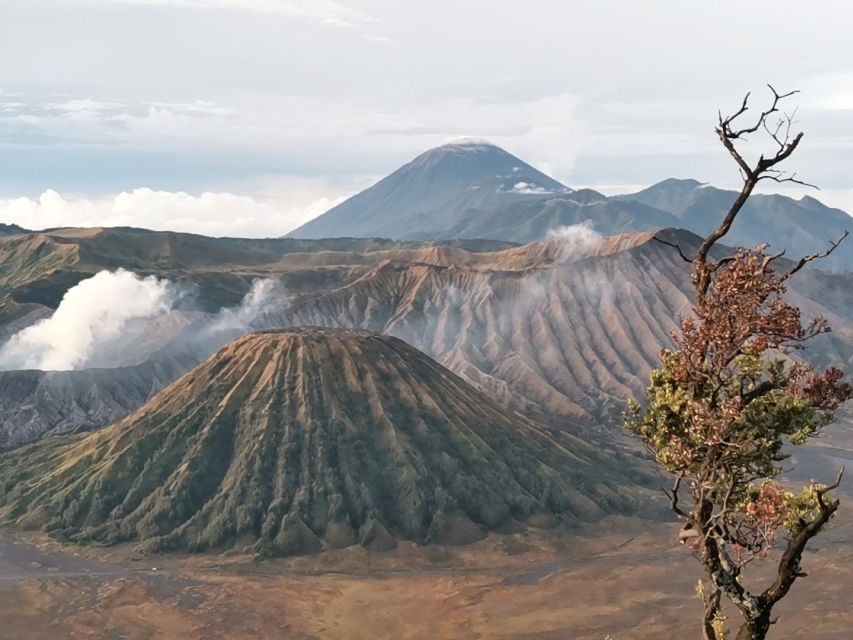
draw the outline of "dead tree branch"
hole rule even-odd
[[[717,228],[703,240],[694,259],[697,290],[700,298],[707,292],[713,271],[720,265],[709,264],[708,258],[712,248],[728,234],[733,223],[757,185],[762,180],[771,180],[778,183],[787,182],[812,186],[797,178],[795,174],[785,174],[776,167],[794,153],[803,138],[803,132],[791,133],[795,122],[796,110],[790,114],[780,111],[780,103],[799,92],[780,93],[768,84],[772,95],[771,105],[760,113],[758,117],[751,125],[739,127],[734,123],[749,110],[750,93],[746,95],[739,109],[732,115],[725,117],[720,113],[715,131],[723,145],[738,165],[744,183],[736,199]],[[766,131],[777,147],[772,155],[761,155],[753,165],[748,162],[735,144],[761,129]],[[768,123],[768,118],[777,112],[782,114],[774,126]]]

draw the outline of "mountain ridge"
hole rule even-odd
[[[591,189],[574,190],[537,171],[491,143],[480,141],[466,146],[447,145],[427,151],[372,186],[291,232],[287,237],[384,236],[402,240],[443,240],[480,238],[525,243],[543,240],[553,229],[590,222],[599,233],[609,234],[681,227],[706,236],[733,202],[737,194],[691,179],[669,178],[636,193],[607,197]],[[779,194],[756,194],[751,197],[727,238],[730,244],[748,246],[769,242],[793,255],[820,252],[852,225],[849,215],[807,196],[798,200]],[[853,271],[853,244],[847,242],[823,263],[824,270]],[[432,175],[439,166],[440,181]],[[513,178],[515,168],[523,171]],[[536,174],[527,179],[528,171]]]
[[[659,349],[668,344],[679,315],[689,309],[690,272],[675,250],[654,238],[680,244],[688,254],[700,239],[688,231],[668,230],[602,237],[586,232],[575,240],[555,239],[488,252],[471,252],[458,245],[398,246],[362,254],[336,250],[286,254],[263,273],[286,284],[287,301],[282,310],[255,318],[253,329],[306,325],[350,327],[397,335],[499,400],[539,419],[585,429],[616,421],[625,396],[642,394],[648,371],[657,362]],[[11,446],[17,446],[51,433],[97,428],[126,415],[176,377],[205,358],[224,341],[207,349],[195,343],[204,325],[195,322],[143,364],[133,367],[49,374],[13,371],[0,374],[0,385],[7,390],[0,401],[5,419],[0,428]],[[823,362],[843,365],[852,361],[853,329],[849,321],[853,308],[849,277],[805,269],[792,284],[790,293],[809,316],[820,312],[830,319],[834,332],[819,339],[813,348]],[[132,393],[121,393],[120,377],[132,381]]]
[[[823,251],[829,247],[829,242],[838,240],[846,230],[853,228],[853,219],[847,212],[828,206],[811,196],[803,196],[797,199],[779,194],[757,193],[749,198],[725,239],[728,244],[752,247],[767,242],[775,248],[785,249],[791,258]],[[667,211],[678,218],[681,225],[700,235],[707,235],[718,224],[737,196],[737,191],[723,189],[691,179],[683,180],[670,178],[635,193],[615,196],[614,200],[637,202]],[[821,262],[820,269],[838,271],[853,271],[853,243],[846,242]]]

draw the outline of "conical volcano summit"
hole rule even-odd
[[[393,548],[397,540],[462,544],[491,532],[591,519],[629,507],[629,499],[617,493],[613,465],[580,439],[552,432],[507,411],[430,358],[396,338],[361,331],[301,328],[251,334],[232,342],[124,420],[95,434],[69,439],[51,439],[19,450],[1,461],[2,519],[33,528],[43,528],[62,540],[110,542],[137,541],[150,550],[200,550],[234,548],[263,554],[290,555],[360,544],[371,549]]]

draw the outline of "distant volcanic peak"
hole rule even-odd
[[[460,142],[452,142],[429,149],[417,156],[411,163],[418,167],[428,161],[435,162],[450,158],[468,163],[483,164],[484,167],[492,167],[495,161],[513,164],[524,165],[522,161],[502,148],[487,141],[475,139],[464,139]]]
[[[558,441],[537,425],[510,413],[436,362],[400,340],[367,332],[309,327],[251,334],[231,343],[116,426],[80,439],[46,441],[0,458],[0,519],[31,527],[41,527],[66,540],[107,542],[139,541],[152,550],[181,549],[195,551],[236,547],[261,553],[294,554],[359,544],[372,548],[390,548],[398,539],[452,543],[479,539],[486,531],[561,518],[590,519],[619,503],[593,448],[566,435]]]
[[[589,204],[607,201],[607,196],[591,188],[584,188],[582,189],[574,190],[568,189],[572,194],[570,199],[581,204]]]
[[[676,213],[684,207],[683,200],[692,197],[700,188],[711,188],[709,184],[693,179],[668,178],[651,185],[637,192],[615,196],[614,200],[634,200],[672,212],[673,207]]]
[[[652,188],[657,187],[678,187],[687,189],[692,188],[697,188],[707,184],[691,178],[673,178],[666,178],[662,181],[653,185]]]
[[[476,235],[456,234],[453,230],[476,213],[490,215],[513,203],[525,203],[571,193],[570,189],[505,150],[484,141],[450,142],[426,151],[370,187],[292,232],[289,237],[301,238],[345,236],[405,238],[490,237],[489,233]]]
[[[457,187],[463,186],[470,190],[484,190],[483,196],[488,192],[521,195],[571,194],[572,190],[502,148],[487,141],[474,138],[446,144],[426,151],[400,170],[405,173],[416,174],[422,172],[432,176],[429,180],[431,185],[436,171],[443,176],[442,181],[450,177]]]

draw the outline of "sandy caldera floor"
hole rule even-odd
[[[672,544],[678,525],[615,519],[570,536],[538,535],[494,536],[474,546],[462,548],[404,547],[393,553],[371,555],[356,549],[299,559],[256,562],[240,557],[216,556],[190,557],[138,556],[131,549],[62,547],[40,536],[24,538],[7,533],[0,537],[0,637],[4,639],[234,639],[451,639],[576,640],[698,638],[699,604],[694,593],[699,568],[687,551]],[[812,575],[798,583],[778,611],[780,618],[771,635],[772,639],[849,640],[853,635],[852,516],[843,516],[826,535],[818,549],[808,554],[804,568]]]

